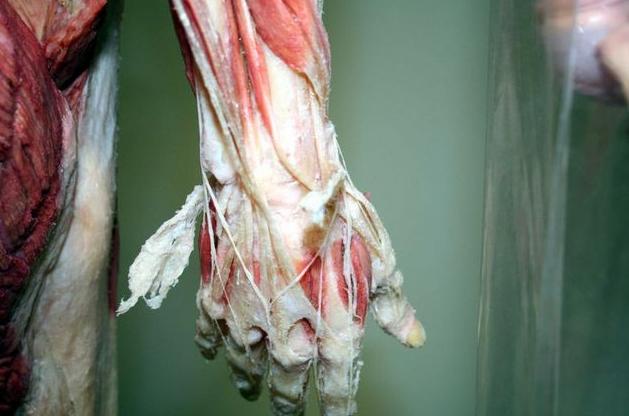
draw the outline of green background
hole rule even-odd
[[[358,398],[359,415],[472,415],[474,410],[480,261],[482,194],[487,79],[488,1],[396,0],[329,0],[323,9],[333,53],[331,112],[351,175],[360,190],[371,192],[374,203],[391,234],[399,264],[406,276],[405,289],[427,330],[428,342],[421,350],[406,350],[370,322],[364,342],[363,368]],[[145,239],[183,203],[185,196],[199,180],[196,110],[185,77],[166,1],[127,0],[124,13],[120,81],[118,204],[121,236],[120,295],[126,297],[126,271]],[[206,364],[192,342],[196,313],[194,298],[198,282],[198,260],[195,253],[179,284],[157,312],[142,305],[118,319],[119,397],[120,415],[269,415],[268,395],[253,403],[242,400],[230,383],[223,356]],[[316,414],[316,400],[310,400],[309,414]]]

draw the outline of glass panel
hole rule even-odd
[[[478,391],[477,415],[626,415],[629,410],[629,360],[623,360],[622,353],[629,350],[628,322],[629,276],[629,222],[625,219],[629,206],[629,168],[625,162],[629,148],[624,108],[576,94],[573,88],[580,87],[581,32],[574,31],[572,25],[558,38],[553,38],[555,48],[547,55],[540,23],[541,7],[531,0],[494,0],[492,8],[492,24],[484,229]],[[566,20],[573,23],[575,14],[569,13]],[[567,48],[557,47],[558,42],[566,42]]]

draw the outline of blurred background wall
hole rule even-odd
[[[488,0],[463,1],[419,0],[327,0],[324,13],[333,53],[333,85],[330,110],[351,175],[361,190],[368,191],[392,237],[399,264],[406,277],[405,288],[428,332],[428,342],[422,350],[405,350],[370,322],[364,343],[363,368],[358,396],[359,415],[472,415],[474,410],[484,153],[488,25]],[[126,297],[126,271],[145,239],[183,203],[185,196],[199,180],[196,110],[186,81],[166,1],[127,0],[123,26],[120,97],[118,204],[121,236],[120,295]],[[198,259],[195,254],[186,272],[159,311],[150,311],[142,304],[118,320],[119,338],[120,415],[267,415],[269,406],[267,395],[253,403],[245,402],[231,386],[223,357],[206,364],[192,342],[196,312],[194,298],[198,282]],[[311,395],[309,414],[316,414],[315,395]]]

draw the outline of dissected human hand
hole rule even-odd
[[[309,371],[314,369],[322,410],[325,415],[353,415],[360,365],[359,355],[368,306],[383,329],[408,346],[417,347],[424,343],[425,333],[401,290],[402,281],[387,232],[367,197],[356,189],[347,173],[327,111],[330,76],[329,42],[321,21],[321,5],[312,0],[172,0],[173,13],[187,68],[187,74],[196,96],[200,123],[202,184],[191,193],[181,210],[148,240],[130,270],[131,299],[123,302],[119,311],[124,312],[141,297],[156,308],[186,266],[193,245],[194,221],[199,212],[204,211],[199,241],[202,277],[198,297],[197,343],[206,357],[213,358],[218,346],[224,344],[235,384],[246,398],[258,397],[262,380],[267,376],[275,414],[284,415],[301,414]]]

